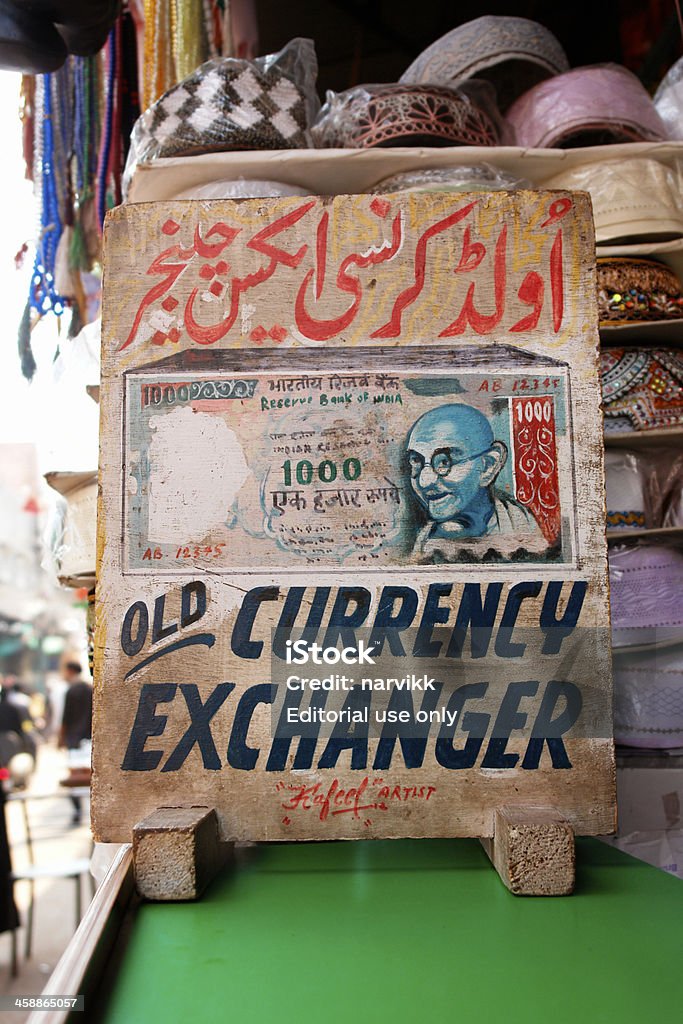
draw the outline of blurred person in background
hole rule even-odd
[[[20,923],[14,897],[13,888],[11,856],[6,825],[5,810],[5,784],[8,771],[3,766],[0,770],[0,932],[13,931],[18,928]]]
[[[19,708],[9,699],[10,688],[7,683],[11,680],[3,680],[0,692],[0,767],[6,768],[12,757],[24,750],[22,718]]]
[[[7,702],[17,709],[21,723],[22,751],[30,755],[35,766],[37,751],[37,737],[36,724],[31,713],[31,699],[24,686],[17,680],[12,677],[7,678]]]
[[[8,691],[8,699],[11,703],[20,708],[24,708],[28,712],[30,703],[30,699],[21,683],[14,676],[8,676],[5,681],[5,685]]]
[[[60,667],[59,673],[55,672],[47,675],[46,682],[45,720],[44,734],[46,738],[58,738],[63,715],[65,697],[68,685],[64,677],[64,662]],[[74,658],[70,660],[78,660]]]
[[[82,678],[82,668],[80,663],[74,660],[68,660],[63,667],[63,677],[68,686],[66,692],[58,745],[70,751],[77,751],[84,740],[91,741],[92,729],[92,684]],[[71,796],[74,809],[72,821],[74,825],[80,824],[82,816],[82,806],[80,796]]]

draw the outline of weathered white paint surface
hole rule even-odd
[[[436,757],[437,732],[430,733],[421,764],[410,768],[398,742],[387,767],[378,769],[376,736],[354,768],[349,747],[324,765],[322,738],[307,762],[296,739],[280,767],[274,748],[269,697],[272,631],[283,617],[300,629],[311,619],[326,629],[336,601],[350,613],[360,606],[367,628],[387,611],[387,587],[403,588],[414,631],[425,621],[434,637],[436,605],[442,614],[439,626],[451,636],[468,585],[501,585],[493,637],[519,585],[538,585],[520,604],[515,626],[537,630],[550,587],[563,584],[554,611],[561,619],[574,585],[587,585],[578,627],[607,630],[608,604],[592,226],[588,199],[580,194],[519,192],[513,194],[373,196],[132,205],[113,212],[106,227],[104,291],[93,808],[96,836],[103,841],[130,841],[133,825],[161,805],[192,804],[215,807],[225,838],[273,840],[417,836],[491,836],[496,809],[510,804],[555,807],[578,833],[610,832],[614,819],[614,758],[609,723],[566,738],[571,768],[558,769],[545,746],[537,768],[521,767],[546,682],[569,669],[561,657],[540,654],[532,666],[502,656],[487,666],[491,692],[469,708],[492,716],[473,766],[454,771]],[[505,435],[516,473],[496,479],[515,501],[521,493],[523,437],[512,435],[514,401],[536,390],[553,403],[561,523],[561,557],[511,561],[509,532],[501,541],[502,562],[419,561],[414,551],[415,493],[404,461],[408,411],[452,401],[478,406]],[[315,445],[329,441],[319,395],[380,393],[375,376],[397,376],[404,406],[377,405],[374,459],[357,439],[345,451],[343,437],[308,461],[359,457],[363,476],[345,483],[346,494],[314,514],[314,482],[297,485],[307,501],[306,518],[290,503],[276,518],[267,473],[285,472],[281,435],[303,430],[300,410],[284,400],[309,393]],[[313,528],[318,520],[331,524],[334,543],[360,511],[394,499],[376,496],[379,469],[389,461],[400,493],[386,538],[365,553],[306,560],[270,528],[276,519]],[[511,733],[507,747],[514,760],[508,767],[483,765],[501,695],[510,683],[538,679],[538,693],[519,700],[527,725]],[[573,669],[586,719],[610,712],[610,662],[592,634]],[[162,385],[170,380],[245,388],[221,410],[204,397],[170,409],[143,408],[144,379]],[[443,390],[431,398],[410,389],[430,374]],[[205,729],[198,727],[199,708],[223,697]],[[420,659],[409,652],[395,672],[421,672]],[[482,671],[468,652],[449,673]],[[329,378],[351,374],[373,383],[337,386]],[[463,750],[468,736],[461,727],[451,738],[452,751]],[[349,433],[360,430],[361,416],[345,413]],[[487,378],[488,397],[474,386],[474,371]],[[394,259],[373,263],[361,255],[394,252]],[[318,374],[323,382],[313,389],[296,382]],[[504,405],[493,406],[504,375]]]

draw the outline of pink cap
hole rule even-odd
[[[633,547],[611,549],[609,553],[610,594],[613,647],[625,647],[641,644],[683,642],[683,604],[680,597],[683,584],[683,553],[675,548],[661,545],[644,544]]]
[[[666,140],[667,130],[646,90],[632,72],[618,65],[609,64],[579,68],[546,80],[523,94],[507,112],[507,119],[514,128],[517,145],[532,148],[566,147],[617,142]]]

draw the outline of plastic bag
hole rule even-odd
[[[409,146],[452,146],[456,145],[493,146],[506,141],[504,123],[496,105],[494,90],[487,82],[471,81],[456,89],[436,85],[376,84],[358,86],[340,93],[328,91],[326,101],[312,129],[316,148],[363,148]]]
[[[615,64],[602,64],[578,68],[548,79],[526,92],[511,106],[506,115],[515,130],[518,145],[533,148],[558,147],[562,148],[644,141],[659,141],[667,139],[667,129],[658,114],[649,95],[637,77],[625,68]]]
[[[669,70],[658,87],[654,97],[654,105],[669,134],[669,138],[673,140],[683,140],[683,58],[680,58]]]
[[[315,86],[317,74],[317,61],[313,40],[298,38],[291,41],[280,51],[251,61],[232,58],[217,58],[204,63],[190,76],[166,92],[137,121],[132,132],[130,149],[124,174],[124,190],[128,188],[137,163],[166,157],[183,156],[215,151],[307,148],[311,146],[310,127],[319,107]]]
[[[48,576],[52,585],[58,585],[62,562],[67,552],[65,541],[67,509],[66,499],[57,494],[51,494],[48,504],[43,533],[41,538],[42,546],[41,568]]]
[[[668,448],[644,448],[636,452],[619,449],[608,449],[605,454],[605,465],[607,508],[607,527],[611,530],[623,530],[626,537],[629,529],[672,527],[683,527],[683,453],[674,453]]]
[[[310,190],[296,185],[265,180],[256,180],[240,178],[233,179],[225,179],[208,182],[185,189],[170,198],[177,199],[216,200],[225,199],[272,198],[294,196],[306,196],[311,194]]]
[[[683,458],[678,463],[678,474],[670,490],[667,494],[662,519],[662,526],[666,528],[678,528],[683,527]]]
[[[613,649],[667,643],[683,643],[683,602],[680,595],[683,590],[683,552],[674,546],[637,541],[627,544],[611,547],[609,553],[609,570]]]
[[[645,500],[641,463],[637,453],[624,450],[607,450],[605,454],[606,508],[606,524],[608,530],[616,530],[643,529],[648,525],[646,521]]]
[[[683,527],[683,453],[672,453],[671,449],[653,449],[642,452],[641,466],[645,485],[646,513],[648,524],[654,527]]]
[[[75,587],[87,585],[95,578],[96,547],[97,471],[79,473],[75,472],[53,473],[46,474],[46,481],[58,495],[50,515],[44,539],[44,556],[43,567],[58,579],[61,584]]]
[[[655,748],[683,747],[683,646],[677,646],[636,653],[617,653],[613,660],[614,692],[614,733],[616,742],[631,746]]]
[[[374,193],[405,192],[425,192],[438,191],[461,192],[511,190],[533,187],[530,183],[487,163],[478,164],[433,168],[421,168],[396,174],[381,180],[369,192]]]

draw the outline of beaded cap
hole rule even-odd
[[[648,259],[620,257],[602,257],[597,260],[597,289],[600,324],[627,322],[659,321],[683,318],[683,299],[679,282],[673,271],[663,263]]]

